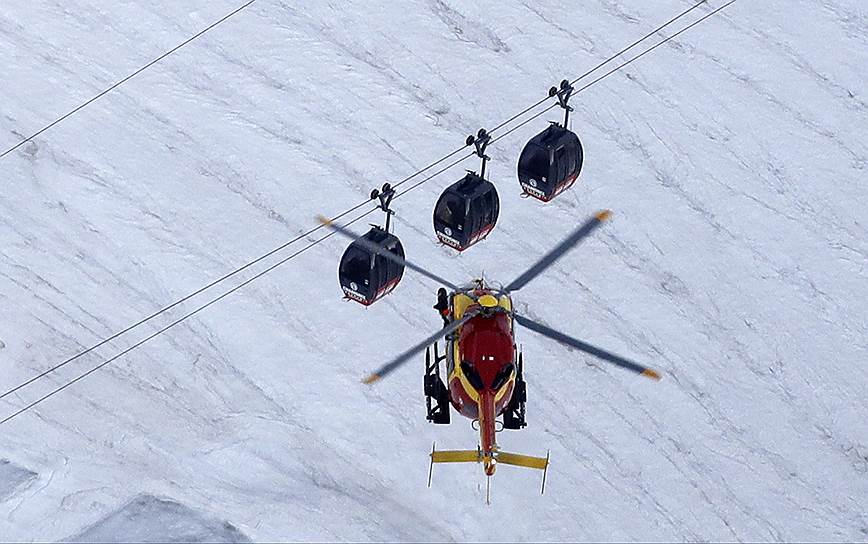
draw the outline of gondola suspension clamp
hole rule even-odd
[[[466,143],[468,146],[473,145],[475,146],[475,154],[482,159],[482,162],[480,174],[481,179],[485,179],[486,162],[491,158],[485,154],[486,149],[491,141],[491,136],[484,128],[480,128],[476,136],[472,135],[467,136]]]
[[[565,113],[563,128],[568,128],[569,114],[575,109],[567,103],[574,91],[574,88],[567,79],[563,79],[560,84],[560,88],[553,86],[549,89],[549,97],[557,97],[559,106],[564,109]]]
[[[395,189],[388,183],[384,183],[381,190],[373,189],[370,196],[371,200],[378,199],[380,203],[378,207],[386,214],[386,219],[384,229],[386,232],[390,232],[390,220],[394,212],[390,207],[391,202],[395,195]]]

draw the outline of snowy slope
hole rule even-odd
[[[506,282],[593,211],[612,207],[615,219],[516,299],[529,315],[662,370],[665,379],[655,384],[522,332],[529,386],[528,429],[500,436],[503,448],[531,454],[553,453],[546,496],[538,496],[538,474],[504,468],[495,476],[492,506],[483,506],[484,480],[478,467],[436,467],[433,489],[425,489],[429,447],[473,448],[477,436],[464,419],[445,429],[425,423],[420,363],[369,389],[358,383],[363,374],[437,327],[432,284],[409,272],[394,295],[368,309],[341,301],[335,270],[345,243],[333,238],[0,428],[0,540],[102,539],[179,527],[193,528],[158,538],[285,540],[868,540],[868,185],[868,7],[862,0],[740,0],[728,10],[574,98],[573,128],[584,138],[586,161],[580,184],[548,206],[520,198],[514,168],[523,141],[545,126],[543,118],[492,146],[490,174],[501,192],[501,221],[488,240],[459,257],[435,244],[429,217],[439,191],[462,174],[459,167],[395,201],[397,227],[409,256],[460,282],[479,275]],[[292,2],[259,0],[229,21],[0,161],[0,389],[5,390],[312,227],[316,213],[338,213],[364,199],[372,187],[402,178],[459,146],[467,134],[502,121],[542,96],[550,84],[581,73],[691,4],[682,0],[561,2],[418,0],[403,2]],[[137,2],[5,0],[0,13],[0,149],[5,149],[240,5],[229,0]],[[201,296],[0,403],[0,414],[7,415],[208,300]],[[278,260],[277,256],[227,284],[228,288]]]

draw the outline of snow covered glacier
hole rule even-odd
[[[0,427],[0,540],[586,540],[865,541],[868,536],[868,7],[863,0],[739,0],[726,10],[575,97],[572,125],[585,144],[586,161],[579,184],[549,205],[520,198],[514,167],[523,142],[561,114],[554,111],[492,145],[489,173],[501,192],[501,220],[489,239],[459,256],[435,244],[430,214],[439,191],[477,163],[468,161],[395,201],[397,231],[410,257],[459,282],[481,275],[506,282],[592,212],[611,207],[615,219],[516,298],[531,316],[662,370],[663,381],[652,383],[520,331],[529,389],[528,428],[500,436],[508,450],[553,456],[545,496],[538,495],[538,474],[502,468],[492,484],[493,505],[485,507],[482,471],[470,466],[435,466],[434,486],[425,489],[429,447],[473,448],[477,436],[463,419],[444,429],[425,422],[420,362],[369,388],[360,377],[438,326],[433,284],[409,271],[395,293],[368,309],[341,300],[335,269],[345,243],[333,237]],[[258,0],[214,29],[0,160],[0,391],[10,388],[312,227],[316,213],[335,214],[364,200],[373,187],[402,178],[461,145],[466,135],[494,125],[542,97],[551,84],[580,74],[690,5],[686,0],[314,2]],[[243,4],[240,0],[127,2],[4,0],[0,16],[0,150],[5,150]],[[0,402],[0,420],[316,239],[319,232]],[[686,24],[724,3],[712,0],[684,19]]]

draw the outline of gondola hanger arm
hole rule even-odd
[[[564,109],[565,113],[564,124],[564,128],[568,127],[569,116],[570,112],[574,111],[573,107],[568,103],[571,96],[575,89],[568,80],[565,79],[560,82],[560,88],[553,86],[549,89],[549,97],[557,97],[559,106]]]
[[[484,128],[480,128],[476,136],[472,135],[469,135],[466,140],[466,146],[475,145],[475,154],[481,158],[482,162],[480,177],[485,178],[486,162],[491,159],[485,153],[487,147],[491,141],[491,136]]]
[[[386,232],[390,232],[390,220],[394,212],[390,207],[391,202],[395,195],[396,194],[394,188],[388,183],[384,183],[381,190],[373,189],[370,196],[371,200],[378,199],[380,203],[379,208],[386,213],[386,220],[384,229]]]

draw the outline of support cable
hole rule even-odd
[[[0,426],[140,346],[186,320],[329,238],[334,231],[308,244],[300,250],[281,260],[227,291],[174,321],[147,337],[10,415],[0,421]],[[323,225],[315,227],[184,297],[58,364],[0,395],[0,399],[4,398],[145,323],[201,293],[232,277],[319,230]],[[679,31],[629,59],[585,85],[575,90],[573,94],[577,94],[589,88],[716,14],[737,1],[730,0]],[[702,0],[644,37],[571,82],[575,84],[621,54],[706,2]],[[394,196],[399,197],[419,187],[428,181],[476,154],[471,151],[417,182]],[[393,185],[396,188],[458,154],[468,146],[463,146]],[[495,143],[558,106],[554,103],[493,139],[489,143]],[[369,204],[369,199],[333,217],[330,221],[336,221]],[[498,129],[545,102],[549,97],[499,125]],[[345,226],[351,225],[379,209],[375,207],[346,223]],[[253,3],[253,0],[234,13]]]
[[[694,10],[708,2],[708,0],[701,0],[664,23],[642,37],[636,40],[616,53],[612,55],[578,77],[572,83],[583,79],[628,51],[661,31],[673,23],[679,20]],[[494,132],[541,105],[551,98],[548,95],[534,104],[526,108],[490,130],[490,132]]]
[[[201,288],[165,306],[136,322],[61,362],[51,367],[0,395],[0,400],[14,393],[71,362],[90,353],[108,343],[232,277],[321,229],[322,225],[317,226],[207,284]],[[573,80],[573,84],[579,81],[676,21],[682,18],[701,5],[705,4],[709,0],[702,0],[639,39]],[[397,188],[425,172],[453,157],[469,146],[461,147],[396,183],[392,188]],[[253,2],[249,2],[158,59],[162,59],[251,4]],[[410,191],[434,177],[453,167],[474,155],[470,152],[411,187]],[[535,104],[496,126],[491,132],[498,130],[552,98],[547,96]],[[100,97],[119,85],[122,81],[30,137],[26,141],[30,140]],[[336,221],[366,205],[370,201],[365,201],[332,218],[331,221]],[[532,120],[549,111],[551,106],[530,119]],[[136,73],[140,72],[158,61],[154,61]],[[515,129],[493,140],[497,141]],[[123,81],[128,80],[136,74],[132,74]],[[518,126],[524,126],[528,121]]]
[[[234,287],[172,322],[124,350],[60,386],[1,420],[0,425],[2,425],[46,400],[85,378],[114,361],[197,314],[254,281],[296,257],[332,236],[336,232],[331,232],[312,242],[298,251],[279,261]],[[346,225],[354,223],[373,213],[378,208],[374,208],[350,221]]]
[[[0,155],[0,159],[11,153],[17,149],[78,112],[149,68],[163,60],[177,51],[200,37],[242,11],[257,1],[255,0],[249,0],[249,1],[186,40],[107,88],[78,106],[6,150]]]

